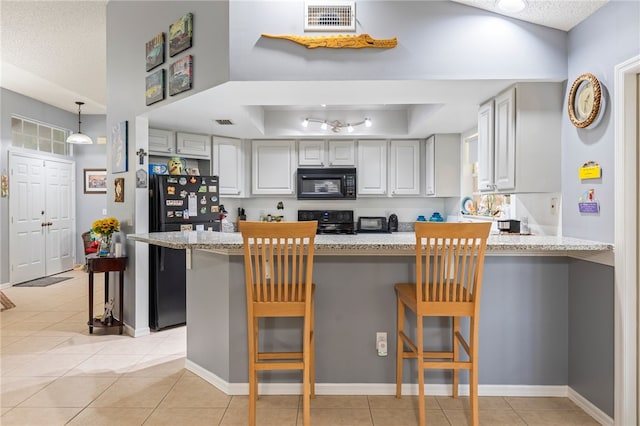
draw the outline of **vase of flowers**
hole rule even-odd
[[[119,232],[119,221],[113,217],[107,217],[109,218],[99,219],[93,222],[92,227],[92,232],[98,236],[100,243],[98,252],[100,256],[109,256],[111,249],[112,237],[115,232]]]

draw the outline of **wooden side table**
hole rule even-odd
[[[119,327],[119,334],[123,334],[123,300],[124,278],[124,272],[126,268],[126,263],[127,257],[119,257],[111,256],[101,257],[96,254],[86,256],[87,269],[89,273],[89,331],[92,335],[94,327]],[[101,319],[95,318],[93,313],[94,301],[94,272],[105,272],[104,283],[105,287],[104,291],[105,303],[109,302],[109,272],[119,272],[119,319],[113,318],[111,325],[102,322]]]

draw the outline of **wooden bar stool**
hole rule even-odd
[[[425,426],[424,369],[453,369],[453,397],[458,398],[459,369],[469,369],[470,404],[472,425],[477,426],[479,422],[478,409],[478,337],[480,300],[486,243],[492,223],[443,223],[415,222],[416,248],[416,283],[395,283],[397,299],[397,328],[396,397],[401,399],[403,359],[418,359],[419,426]],[[423,317],[453,317],[452,351],[425,351],[423,339]],[[415,343],[405,332],[405,307],[414,312],[417,320]],[[462,336],[460,328],[461,317],[470,317],[469,342]],[[468,361],[461,360],[458,343],[468,355]]]
[[[313,298],[314,286],[312,282],[314,247],[314,242],[318,221],[292,222],[251,222],[241,221],[238,226],[243,237],[246,293],[247,299],[248,347],[249,355],[249,425],[254,426],[256,419],[256,403],[258,395],[258,372],[265,370],[303,370],[303,418],[305,426],[310,425],[310,398],[315,396],[314,362],[314,313]],[[269,317],[304,317],[302,352],[260,352],[259,347],[259,319]]]

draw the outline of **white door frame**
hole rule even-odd
[[[640,56],[636,56],[616,66],[614,74],[615,98],[614,112],[615,118],[614,137],[615,153],[615,256],[614,331],[615,335],[614,376],[614,421],[616,425],[637,425],[637,398],[638,366],[637,353],[638,329],[637,325],[638,297],[638,217],[638,149],[638,104],[637,75],[640,71]]]

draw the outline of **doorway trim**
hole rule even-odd
[[[614,142],[615,148],[615,256],[614,331],[615,335],[614,376],[614,421],[616,425],[624,425],[637,424],[637,348],[638,272],[638,211],[637,180],[638,158],[638,114],[637,75],[640,71],[640,55],[617,65],[614,72],[615,102]]]

